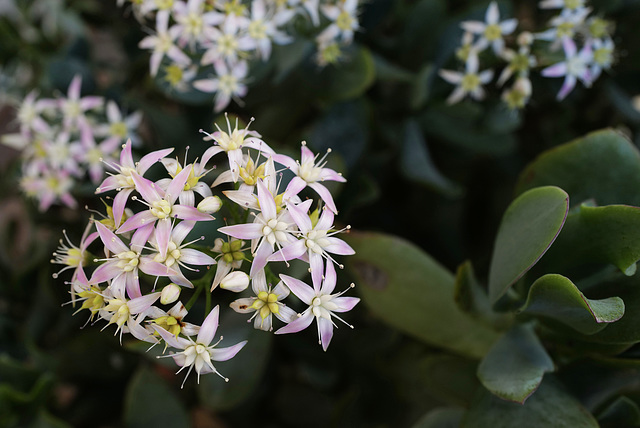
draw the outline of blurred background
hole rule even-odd
[[[328,166],[341,171],[348,181],[332,187],[340,211],[336,223],[351,226],[354,232],[381,232],[409,240],[452,272],[464,260],[472,260],[478,277],[486,279],[495,233],[522,169],[542,152],[595,130],[612,126],[639,144],[640,111],[634,97],[640,95],[640,32],[640,2],[633,0],[592,0],[593,13],[614,23],[615,63],[589,89],[580,85],[561,103],[555,99],[563,79],[550,79],[531,73],[533,96],[522,110],[513,110],[500,100],[501,89],[489,84],[485,101],[444,102],[454,87],[438,76],[439,69],[461,69],[454,55],[462,37],[461,20],[483,20],[488,1],[402,0],[370,0],[358,6],[360,26],[353,44],[345,48],[345,61],[323,67],[316,65],[313,39],[302,36],[289,45],[275,46],[269,61],[251,61],[248,93],[240,105],[233,100],[226,110],[246,122],[255,116],[253,126],[273,148],[296,156],[302,139],[317,153],[332,148]],[[441,406],[466,406],[479,382],[472,380],[478,362],[458,355],[435,359],[442,351],[390,326],[362,302],[347,317],[355,330],[340,326],[327,353],[322,351],[312,330],[297,335],[275,336],[259,331],[247,331],[244,316],[230,312],[221,321],[232,337],[248,337],[250,344],[235,359],[218,366],[231,381],[226,384],[215,376],[191,377],[181,391],[175,366],[146,353],[146,346],[120,340],[100,324],[87,326],[85,313],[74,316],[64,278],[51,278],[59,269],[49,263],[64,228],[73,242],[78,242],[90,213],[81,207],[102,208],[91,183],[73,189],[80,209],[54,205],[45,212],[19,190],[20,151],[0,144],[0,426],[15,427],[317,427],[417,427],[423,414]],[[65,93],[74,75],[82,75],[82,95],[99,95],[116,102],[124,112],[142,111],[140,154],[166,147],[175,147],[174,155],[200,156],[208,146],[197,130],[208,129],[223,116],[213,112],[212,98],[199,92],[175,93],[158,77],[149,77],[149,54],[137,45],[151,31],[137,21],[128,2],[119,7],[114,0],[0,0],[0,135],[18,132],[17,106],[34,87],[51,97]],[[518,18],[519,30],[540,31],[552,13],[537,8],[537,1],[498,1],[502,16]],[[354,278],[354,266],[340,273],[338,289],[344,289]],[[382,281],[378,272],[358,272],[371,282]],[[545,66],[556,61],[542,58]]]

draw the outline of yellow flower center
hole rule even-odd
[[[343,31],[351,30],[353,25],[354,20],[348,12],[343,10],[339,15],[336,20],[336,26]]]
[[[464,90],[468,92],[470,92],[476,89],[480,84],[480,80],[478,75],[471,73],[465,75],[462,79],[461,85]]]
[[[257,20],[251,22],[248,27],[248,33],[250,37],[256,40],[259,40],[267,38],[266,32],[267,28],[262,20]]]
[[[489,41],[493,41],[501,38],[501,34],[502,35],[500,26],[496,24],[491,24],[486,27],[484,33],[484,37]]]
[[[183,71],[177,64],[173,64],[165,67],[166,76],[165,74],[165,79],[171,86],[176,87],[182,82],[183,78]]]
[[[172,211],[172,206],[169,201],[165,200],[166,199],[162,199],[158,201],[154,201],[151,205],[150,211],[153,215],[159,219],[165,219],[169,217]]]

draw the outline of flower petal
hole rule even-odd
[[[280,273],[280,279],[284,282],[294,295],[296,295],[300,300],[309,305],[311,305],[312,300],[316,297],[316,293],[314,292],[313,288],[308,285],[300,280]]]
[[[201,344],[208,345],[210,344],[214,337],[218,326],[219,316],[219,306],[216,306],[208,315],[204,321],[201,327],[197,337],[197,342]]]

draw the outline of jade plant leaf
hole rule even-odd
[[[156,374],[148,368],[142,367],[133,377],[128,387],[125,399],[124,418],[127,428],[146,427],[152,426],[157,427],[188,428],[190,425],[188,415],[186,410],[172,389]]]
[[[620,396],[608,406],[599,414],[598,418],[601,428],[628,427],[636,427],[640,426],[640,409],[636,403],[628,397]]]
[[[633,275],[636,270],[636,263],[640,258],[640,208],[623,205],[613,205],[601,207],[594,207],[582,205],[568,215],[565,225],[557,240],[549,251],[541,261],[538,267],[546,272],[569,273],[567,269],[595,263],[607,263],[615,266],[627,275]]]
[[[468,316],[457,307],[453,299],[454,287],[454,278],[452,274],[416,246],[398,237],[372,232],[352,232],[345,239],[357,252],[345,263],[356,279],[356,289],[372,312],[386,323],[424,342],[462,354],[477,357],[482,357],[497,338],[497,333]]]
[[[623,300],[618,297],[611,297],[600,300],[588,300],[569,279],[561,275],[555,274],[547,274],[534,282],[529,291],[528,298],[521,311],[533,315],[538,315],[558,321],[569,326],[583,334],[593,334],[603,329],[610,323],[617,321],[624,315],[625,307]]]
[[[318,75],[323,82],[319,96],[327,101],[334,102],[348,100],[356,98],[362,94],[375,82],[376,70],[373,57],[369,49],[358,45],[354,44],[347,51],[345,55],[349,58],[338,67],[327,67]]]
[[[538,428],[543,427],[566,428],[598,428],[598,423],[590,413],[572,396],[563,390],[562,386],[551,376],[546,376],[535,394],[528,399],[524,405],[503,400],[493,395],[488,391],[480,388],[471,406],[462,421],[461,428],[489,427],[494,428]]]
[[[516,187],[516,195],[534,187],[549,185],[556,185],[566,190],[575,204],[590,199],[594,199],[598,205],[623,204],[640,205],[640,153],[632,143],[623,135],[611,129],[607,129],[591,133],[586,136],[544,152],[522,172]]]
[[[506,330],[513,322],[513,313],[501,313],[493,311],[486,290],[481,286],[476,278],[473,267],[470,261],[466,261],[459,266],[456,273],[455,284],[454,299],[460,309],[481,321],[499,330]]]
[[[483,385],[494,394],[502,399],[519,403],[524,403],[536,390],[540,384],[545,373],[553,371],[554,365],[552,360],[529,325],[517,325],[510,330],[491,348],[478,367],[478,377]]]
[[[404,136],[401,157],[402,173],[409,179],[418,182],[443,194],[450,197],[457,197],[461,195],[462,191],[460,186],[443,175],[434,163],[429,152],[425,139],[417,122],[411,120],[406,122],[404,129]]]
[[[417,421],[411,428],[458,428],[465,412],[463,408],[455,407],[447,407],[443,408],[439,408],[432,410]]]
[[[546,186],[529,190],[514,200],[507,209],[499,227],[494,247],[489,274],[489,299],[494,303],[541,258],[555,240],[563,226],[569,207],[569,196],[560,187]]]

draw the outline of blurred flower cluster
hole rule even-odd
[[[351,44],[355,30],[359,28],[357,14],[358,0],[321,1],[317,0],[291,0],[287,2],[256,0],[246,3],[239,0],[210,1],[205,0],[145,0],[131,2],[131,6],[141,22],[155,19],[155,32],[142,40],[139,46],[151,51],[150,70],[152,77],[160,74],[175,91],[184,92],[192,88],[215,95],[214,107],[217,112],[223,110],[232,99],[239,101],[247,92],[247,83],[250,79],[248,60],[256,58],[266,61],[270,57],[273,44],[282,45],[292,42],[297,35],[294,23],[298,18],[311,24],[318,50],[318,64],[323,65],[337,62],[341,57],[342,46]]]
[[[41,98],[37,91],[30,92],[18,107],[17,118],[20,128],[19,132],[2,136],[2,143],[21,151],[22,165],[20,187],[29,196],[38,200],[40,211],[46,211],[53,203],[60,203],[73,208],[78,204],[72,195],[72,189],[84,181],[87,174],[92,183],[99,183],[103,176],[105,163],[117,156],[123,143],[128,139],[140,141],[135,132],[142,119],[141,113],[137,112],[125,117],[115,103],[98,96],[81,96],[81,76],[75,76],[68,87],[67,94],[54,98]]]
[[[232,127],[227,118],[228,130],[205,135],[214,144],[204,152],[200,161],[189,163],[166,158],[174,149],[155,150],[134,163],[130,142],[125,145],[118,162],[110,162],[113,172],[98,186],[97,193],[117,192],[102,219],[91,219],[79,245],[62,243],[52,262],[63,266],[62,270],[73,270],[70,286],[73,304],[82,302],[80,309],[89,311],[91,320],[104,320],[116,326],[116,334],[129,333],[137,339],[154,344],[163,342],[174,350],[169,354],[178,365],[201,374],[213,372],[219,374],[212,362],[231,359],[247,342],[241,342],[225,349],[212,344],[218,326],[219,306],[211,309],[211,293],[217,288],[239,293],[250,288],[251,294],[233,301],[230,306],[237,312],[250,314],[256,329],[273,331],[276,317],[283,324],[275,334],[292,333],[303,330],[316,320],[320,344],[326,350],[332,338],[335,319],[342,320],[336,313],[349,311],[359,302],[358,298],[340,296],[345,292],[333,293],[337,280],[334,255],[354,254],[351,247],[335,235],[348,229],[336,230],[333,223],[337,208],[323,181],[346,181],[341,175],[326,167],[325,156],[318,158],[303,143],[300,161],[274,152],[255,131]],[[205,236],[187,239],[198,223],[215,220],[211,215],[225,208],[226,226],[218,227],[214,248],[198,244]],[[311,286],[290,275],[273,275],[269,265],[283,263],[288,267],[295,258],[307,263],[312,282]],[[206,318],[200,326],[185,321],[188,311],[204,290],[206,300]],[[210,160],[223,152],[227,157],[229,169],[219,174],[210,188],[203,180],[214,167],[208,167]],[[154,181],[144,178],[145,172],[160,162],[170,177]],[[300,315],[283,303],[291,292],[307,307]],[[307,186],[321,198],[314,210],[314,199],[299,196]],[[276,169],[277,163],[294,175],[285,188],[281,189],[284,173]],[[102,259],[91,255],[88,248],[94,241],[99,244]],[[206,272],[198,278],[192,278],[198,266],[206,266]],[[233,187],[214,196],[211,188]],[[190,300],[184,304],[179,298],[190,293]]]
[[[494,78],[494,71],[490,69],[479,71],[479,63],[485,50],[490,47],[496,60],[507,62],[495,83],[500,88],[511,82],[502,92],[502,99],[512,109],[522,108],[529,102],[532,92],[532,85],[529,75],[531,68],[554,61],[562,47],[563,60],[543,69],[540,73],[546,77],[565,77],[564,83],[557,96],[558,101],[564,99],[574,88],[578,80],[588,87],[599,77],[602,71],[610,68],[614,58],[614,44],[611,37],[612,24],[604,19],[591,15],[592,9],[586,6],[586,0],[543,0],[537,5],[541,9],[560,9],[559,13],[549,20],[548,29],[538,33],[523,31],[514,36],[519,21],[513,18],[500,21],[500,14],[496,1],[490,4],[485,14],[485,21],[465,21],[460,24],[464,32],[461,46],[456,53],[457,58],[464,62],[464,71],[440,70],[440,77],[457,86],[446,101],[450,104],[456,103],[468,95],[477,101],[485,97],[484,86]],[[508,48],[506,42],[514,38],[517,49]]]

